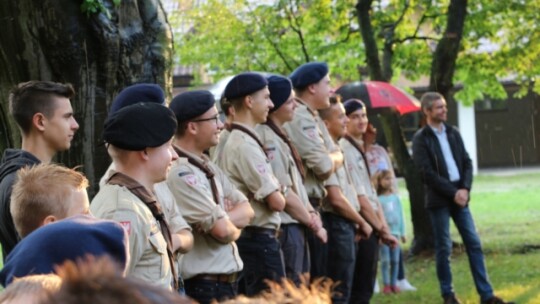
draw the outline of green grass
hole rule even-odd
[[[533,304],[540,303],[540,172],[507,176],[480,175],[475,177],[470,205],[484,249],[489,276],[497,295],[520,304]],[[430,255],[407,260],[405,265],[407,278],[418,288],[418,292],[406,292],[396,295],[386,295],[378,294],[374,296],[372,303],[442,303],[436,276],[434,257]],[[468,261],[465,251],[455,249],[452,259],[453,280],[456,293],[463,303],[480,303],[469,269]],[[406,220],[410,224],[410,207],[405,187],[400,183],[400,192],[405,211]],[[461,238],[452,224],[452,240],[461,243]],[[411,224],[408,229],[408,239],[412,239]],[[404,246],[405,251],[409,248],[410,242]]]

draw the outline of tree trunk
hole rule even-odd
[[[122,0],[117,8],[109,0],[101,1],[110,12],[110,19],[104,12],[91,14],[81,12],[81,1],[63,0],[5,0],[0,2],[0,42],[2,46],[0,78],[0,148],[20,146],[20,135],[8,112],[8,96],[10,88],[20,82],[36,79],[73,83],[77,93],[72,100],[75,116],[80,126],[70,150],[59,154],[56,160],[70,167],[81,165],[84,172],[91,182],[89,192],[91,196],[95,193],[99,179],[106,169],[110,162],[101,139],[103,124],[111,101],[122,88],[133,83],[148,82],[160,84],[168,93],[171,89],[172,35],[161,3],[157,0]]]
[[[452,0],[449,5],[447,17],[447,23],[444,37],[440,41],[437,45],[433,58],[431,70],[429,89],[431,91],[436,91],[442,94],[448,100],[450,94],[453,87],[453,79],[462,36],[467,12],[467,0]]]
[[[406,146],[402,128],[399,122],[399,114],[395,111],[388,110],[381,112],[380,119],[386,139],[392,150],[397,163],[404,177],[409,194],[409,198],[411,203],[411,214],[413,226],[414,236],[410,252],[413,255],[429,249],[433,248],[433,234],[431,224],[426,210],[424,206],[424,188],[418,171],[408,151]],[[391,66],[393,54],[391,43],[386,41],[383,53],[383,64],[381,65],[379,58],[379,51],[376,43],[374,30],[372,28],[370,15],[372,0],[359,0],[356,6],[358,13],[360,28],[366,51],[366,58],[371,80],[389,82],[392,76],[392,71]],[[387,33],[386,39],[393,40],[393,33]]]
[[[424,205],[425,196],[424,187],[417,169],[411,157],[405,144],[405,139],[399,121],[399,114],[393,110],[383,111],[379,117],[381,122],[386,139],[391,147],[401,172],[405,179],[411,206],[411,214],[414,236],[409,253],[409,255],[416,255],[423,251],[432,249],[434,245],[433,240],[433,233],[431,223],[427,212]]]

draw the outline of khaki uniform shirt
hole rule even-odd
[[[213,163],[205,156],[201,158],[191,154],[196,159],[207,164],[214,173],[214,178],[217,185],[219,205],[214,200],[211,184],[205,173],[195,166],[189,163],[187,158],[179,158],[174,162],[167,179],[167,183],[177,202],[183,215],[189,224],[199,226],[205,233],[200,233],[197,228],[193,230],[194,244],[192,250],[184,255],[179,268],[184,279],[188,279],[200,274],[229,274],[241,271],[243,267],[243,263],[241,259],[235,242],[224,244],[216,240],[210,233],[218,219],[228,218],[224,204],[224,197],[234,204],[247,203],[247,199],[229,180],[219,167]]]
[[[249,135],[242,131],[234,129],[231,133],[224,147],[222,157],[216,162],[243,194],[247,196],[256,215],[250,225],[265,228],[278,229],[281,223],[279,212],[274,211],[269,208],[264,200],[269,195],[276,191],[280,191],[280,184],[274,176],[269,161],[264,152],[255,140]],[[245,125],[243,125],[255,134],[258,134],[251,128]]]
[[[328,132],[317,112],[311,109],[303,103],[297,101],[298,105],[294,117],[292,121],[284,124],[284,128],[301,156],[306,172],[306,176],[304,184],[309,197],[323,198],[326,194],[323,184],[324,181],[320,180],[317,175],[323,174],[331,170],[333,166],[332,160],[326,147],[324,142],[324,138]]]
[[[326,186],[338,186],[345,197],[354,210],[358,212],[360,211],[360,207],[357,195],[353,181],[347,169],[347,162],[344,157],[344,162],[342,166],[338,168],[324,184]],[[323,210],[329,212],[333,213],[338,214],[327,200],[323,204]],[[332,141],[332,145],[328,144],[329,148],[335,148],[339,149],[336,144]]]
[[[92,214],[98,218],[112,220],[119,222],[126,230],[129,237],[129,251],[130,255],[127,270],[127,275],[141,279],[147,282],[167,289],[171,289],[171,283],[173,278],[167,252],[167,245],[158,223],[147,206],[136,196],[130,192],[127,188],[117,185],[103,185],[100,190],[92,201],[90,207]]]
[[[165,181],[163,181],[154,185],[154,193],[162,208],[164,214],[171,230],[171,233],[176,233],[184,229],[187,229],[191,231],[191,227],[190,227],[182,216],[173,196],[167,185]],[[104,186],[109,177],[114,173],[115,167],[113,162],[109,167],[106,172],[100,180],[99,185],[101,189]]]
[[[361,153],[346,139],[342,138],[339,143],[344,153],[345,158],[347,162],[347,168],[352,178],[354,186],[359,195],[366,195],[372,207],[376,211],[379,207],[377,194],[373,186],[365,163]],[[359,143],[360,146],[363,143]]]
[[[211,160],[215,163],[217,163],[217,160],[221,158],[222,156],[223,148],[231,132],[226,129],[222,129],[221,133],[220,131],[219,141],[217,145],[211,148],[209,152]]]
[[[294,160],[292,153],[287,144],[269,127],[267,125],[261,124],[256,127],[259,137],[264,145],[275,177],[279,180],[282,186],[285,186],[295,192],[306,207],[309,202],[309,198],[302,182],[302,178]],[[282,225],[283,224],[299,223],[294,219],[287,213],[283,211],[280,213]]]

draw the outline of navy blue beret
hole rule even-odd
[[[174,113],[178,122],[183,122],[188,121],[197,117],[203,114],[215,105],[215,101],[214,96],[211,92],[204,90],[197,90],[182,93],[174,97],[169,106],[169,107]]]
[[[281,76],[276,75],[272,75],[267,78],[268,82],[268,88],[270,92],[270,98],[274,106],[270,111],[271,112],[275,111],[280,107],[288,100],[291,95],[292,91],[292,86],[291,82],[288,78]]]
[[[237,75],[232,78],[225,88],[224,93],[225,98],[229,99],[229,100],[246,96],[262,89],[268,85],[267,81],[261,74],[253,72],[245,72]]]
[[[125,150],[134,151],[141,151],[148,147],[158,147],[170,140],[176,131],[177,125],[176,119],[173,112],[168,108],[159,104],[153,103],[138,103],[121,109],[109,116],[105,122],[103,137],[104,141],[117,147]]]
[[[132,85],[125,88],[117,95],[112,104],[109,112],[109,116],[120,109],[127,106],[135,104],[141,102],[151,102],[160,104],[165,105],[165,96],[163,91],[160,86],[154,84],[142,83]]]
[[[347,116],[356,111],[360,109],[361,109],[365,108],[365,104],[360,100],[358,99],[349,99],[343,103],[344,109],[345,107],[345,112]]]
[[[54,266],[62,263],[67,260],[75,261],[88,255],[98,256],[109,255],[123,270],[127,267],[128,245],[128,237],[123,227],[117,222],[99,219],[86,215],[79,215],[48,224],[39,228],[20,241],[7,257],[4,266],[0,274],[0,283],[4,286],[10,284],[15,277],[21,277],[32,274],[46,274],[54,272]]]
[[[289,78],[291,79],[293,87],[298,89],[302,89],[310,85],[318,82],[326,76],[329,72],[328,65],[324,62],[310,62],[300,66],[290,74]]]

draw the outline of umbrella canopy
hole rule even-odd
[[[420,103],[418,99],[405,91],[386,82],[374,81],[366,81],[362,82],[356,82],[344,85],[335,92],[343,97],[343,101],[353,98],[362,100],[368,108],[395,108],[401,115],[420,110]]]

